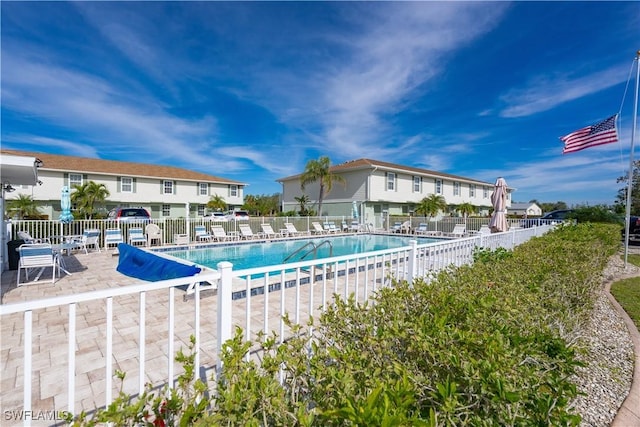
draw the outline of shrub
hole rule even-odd
[[[368,304],[336,296],[335,304],[306,326],[289,324],[293,336],[280,346],[276,335],[257,337],[262,346],[261,364],[246,357],[253,343],[245,342],[241,330],[225,345],[221,358],[223,365],[212,400],[204,399],[199,383],[183,383],[176,394],[143,395],[138,403],[120,396],[118,403],[96,416],[99,420],[145,422],[140,416],[149,406],[156,415],[170,407],[172,416],[163,418],[170,425],[182,425],[183,420],[200,425],[297,425],[304,426],[383,425],[431,426],[484,425],[579,425],[580,415],[571,412],[569,404],[578,392],[569,379],[578,365],[574,335],[592,308],[606,261],[619,248],[619,231],[616,225],[583,224],[560,227],[551,233],[528,242],[512,250],[476,251],[474,264],[443,272],[433,281],[396,282],[393,288],[384,288]],[[182,356],[182,360],[191,369],[192,358]]]

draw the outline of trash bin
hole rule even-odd
[[[8,254],[9,270],[16,270],[18,269],[20,254],[17,249],[26,242],[21,239],[17,239],[13,240],[7,242]]]

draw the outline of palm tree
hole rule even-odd
[[[226,203],[223,197],[217,194],[213,195],[209,200],[206,205],[208,209],[216,210],[218,211],[226,209],[227,204]]]
[[[466,202],[457,206],[456,210],[462,214],[464,218],[466,225],[466,221],[469,214],[474,214],[477,210],[476,206],[470,203]]]
[[[79,211],[84,215],[86,219],[91,219],[95,211],[95,205],[103,202],[111,195],[105,184],[99,184],[93,181],[90,181],[81,185],[74,185],[73,188],[75,191],[71,193],[70,197],[72,202],[75,203]]]
[[[294,197],[294,200],[299,203],[300,207],[299,214],[304,216],[308,214],[308,210],[307,209],[306,204],[310,202],[310,199],[308,195],[304,194],[302,196],[298,197]]]
[[[431,218],[437,215],[440,211],[444,211],[447,207],[447,204],[445,199],[442,195],[432,194],[430,196],[423,198],[415,208],[415,213],[422,214]]]
[[[325,195],[331,191],[333,182],[338,182],[346,185],[346,180],[342,176],[334,174],[330,171],[331,164],[330,159],[326,156],[322,156],[317,160],[309,160],[301,177],[301,188],[304,192],[306,185],[314,182],[319,181],[318,211],[318,215],[322,215],[322,203]]]
[[[32,196],[23,194],[19,194],[17,199],[14,199],[7,201],[7,214],[11,217],[16,216],[20,219],[25,219],[25,217],[36,217],[41,215],[35,201],[33,200]]]

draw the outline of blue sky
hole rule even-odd
[[[620,187],[615,178],[626,174],[629,159],[635,77],[634,56],[640,45],[640,5],[634,2],[206,2],[1,2],[1,95],[3,148],[172,165],[196,170],[248,183],[247,194],[272,194],[282,190],[276,179],[302,172],[307,161],[328,154],[333,164],[360,158],[371,158],[493,182],[502,175],[515,190],[513,201],[566,202],[570,204],[612,204]],[[564,155],[559,137],[621,111],[620,142]]]

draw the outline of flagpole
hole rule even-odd
[[[627,267],[628,257],[629,236],[631,204],[633,184],[634,156],[634,148],[637,122],[638,104],[638,96],[640,81],[640,50],[636,52],[636,59],[635,57],[637,71],[634,104],[633,124],[632,127],[631,140],[630,159],[628,175],[627,197],[626,204],[625,227],[625,241],[624,262],[625,268]]]

